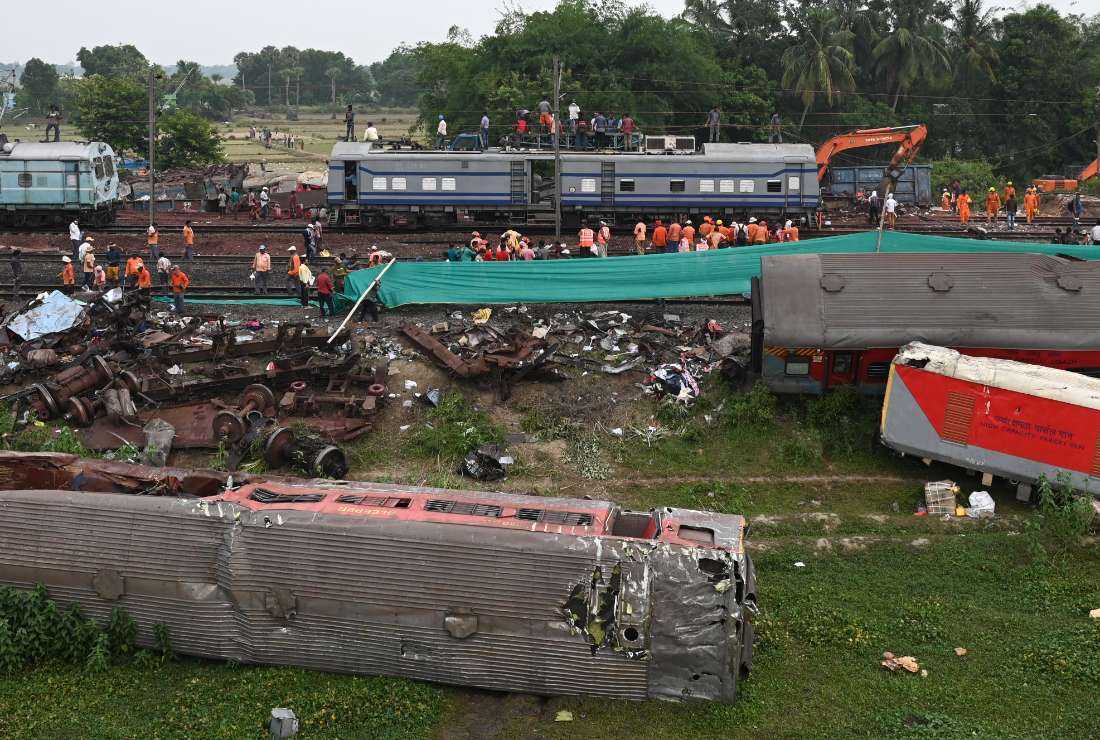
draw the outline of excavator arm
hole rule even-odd
[[[1082,170],[1077,179],[1078,183],[1083,182],[1092,178],[1098,174],[1098,168],[1100,168],[1100,159],[1094,160]]]
[[[921,123],[907,126],[857,130],[833,137],[818,148],[816,157],[819,170],[819,182],[823,179],[833,157],[841,152],[855,148],[862,148],[897,142],[899,146],[886,169],[880,188],[881,192],[893,192],[897,179],[906,166],[912,163],[927,137],[927,127]]]

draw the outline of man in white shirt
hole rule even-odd
[[[259,198],[261,214],[261,218],[265,220],[268,218],[268,214],[270,197],[267,187],[263,187],[260,194]]]
[[[169,259],[165,256],[161,254],[156,263],[156,269],[161,285],[167,286],[168,284],[172,265]]]
[[[77,259],[78,255],[78,250],[81,244],[81,231],[79,227],[78,220],[74,219],[69,226],[69,236],[74,259]]]
[[[1100,219],[1096,220],[1096,224],[1091,230],[1091,239],[1094,244],[1100,244]]]
[[[482,149],[488,149],[489,145],[489,138],[490,120],[487,113],[484,113],[480,121],[480,133]]]
[[[379,133],[373,122],[368,122],[364,137],[364,140],[370,142],[375,142],[379,141]]]
[[[886,217],[889,228],[893,229],[896,222],[896,210],[898,203],[891,192],[889,193],[884,205],[886,213]]]
[[[443,113],[438,116],[437,134],[436,139],[436,148],[442,150],[444,147],[444,143],[447,133],[447,126]]]
[[[94,242],[94,238],[86,235],[84,239],[77,249],[76,258],[76,264],[82,264],[87,253],[92,247],[91,242]]]
[[[580,111],[579,105],[573,100],[568,107],[568,117],[570,124],[571,133],[576,134],[576,126],[579,119]]]

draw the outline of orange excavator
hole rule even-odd
[[[928,131],[926,126],[920,123],[914,125],[857,130],[835,136],[825,142],[817,149],[816,158],[819,169],[819,183],[823,180],[833,156],[848,149],[876,146],[889,143],[899,143],[898,148],[884,171],[879,189],[880,193],[894,192],[897,181],[905,167],[912,163],[927,137]]]
[[[1073,192],[1077,190],[1080,184],[1096,176],[1100,167],[1100,159],[1096,159],[1084,168],[1078,175],[1076,179],[1064,178],[1054,175],[1045,175],[1034,180],[1033,183],[1040,193],[1058,193]]]

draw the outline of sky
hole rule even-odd
[[[24,61],[35,56],[56,64],[72,62],[79,47],[133,42],[149,59],[164,66],[186,58],[207,65],[230,64],[235,52],[257,50],[269,44],[342,51],[362,65],[380,60],[399,44],[443,40],[452,24],[465,27],[476,37],[491,32],[505,7],[520,7],[527,11],[551,9],[557,0],[413,0],[402,2],[349,3],[332,0],[261,0],[245,3],[205,0],[174,3],[152,0],[114,0],[106,5],[79,0],[51,0],[47,10],[33,2],[12,3],[2,11],[3,25],[20,33],[5,33],[0,44],[0,62]],[[1100,0],[1048,0],[1058,10],[1092,15],[1100,12]],[[626,0],[631,5],[644,4],[668,17],[683,9],[683,0],[649,0],[643,3]],[[1010,8],[1037,4],[1034,0],[992,0],[987,4]]]

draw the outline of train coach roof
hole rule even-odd
[[[781,158],[791,161],[802,161],[816,164],[816,157],[814,147],[808,144],[772,144],[750,143],[703,143],[702,148],[704,156],[718,159],[740,161],[755,161],[774,162]]]
[[[33,143],[15,142],[10,144],[11,150],[7,152],[7,147],[0,147],[0,157],[5,157],[11,159],[34,160],[46,160],[83,159],[89,157],[100,156],[106,153],[113,153],[108,145],[97,142],[67,142]]]
[[[892,364],[918,367],[924,371],[983,385],[1100,410],[1100,380],[1074,372],[1003,359],[966,356],[952,349],[913,342],[901,348]]]
[[[813,254],[765,256],[761,258],[761,293],[765,344],[778,347],[851,349],[900,346],[912,341],[954,347],[1005,347],[1025,349],[1094,349],[1100,347],[1100,262],[1081,262],[1053,256],[1023,253],[911,253],[907,254]]]

